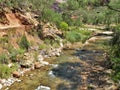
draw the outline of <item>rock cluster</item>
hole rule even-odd
[[[62,51],[62,47],[58,48],[52,48],[48,50],[41,50],[40,54],[45,58],[51,57],[54,56],[60,56],[60,55]]]
[[[60,35],[58,36],[62,35],[62,32],[60,30],[59,31],[55,25],[50,25],[52,24],[49,23],[45,24],[42,28],[42,37],[45,38],[49,38],[47,37],[54,39],[55,39],[56,35]]]
[[[32,69],[39,69],[44,66],[46,65],[50,65],[54,67],[58,67],[58,65],[50,64],[49,63],[49,62],[44,61],[44,58],[49,57],[55,56],[59,56],[61,54],[62,48],[62,47],[59,48],[53,48],[49,50],[41,50],[37,58],[37,62],[35,62],[34,58],[33,53],[26,53],[25,52],[24,57],[21,63],[20,62],[20,67],[16,72],[15,70],[12,74],[13,77],[12,78],[4,79],[0,79],[0,89],[4,87],[5,86],[10,86],[15,82],[17,81],[18,82],[22,81],[18,79],[19,77],[24,75],[24,73],[31,70]],[[45,86],[40,86],[35,90],[44,90],[42,89],[46,90],[50,90],[50,88]],[[47,74],[51,77],[55,77],[52,71],[51,71]],[[12,65],[11,62],[8,66],[9,67],[13,66]]]
[[[23,61],[22,59],[20,66],[21,64],[21,67],[27,68],[31,67],[34,61],[34,57],[32,53],[25,53],[23,59]]]
[[[22,81],[16,78],[9,78],[7,79],[0,79],[0,90],[3,88],[1,87],[7,86],[11,86],[14,82],[18,82]]]

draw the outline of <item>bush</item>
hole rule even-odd
[[[47,45],[46,47],[46,44],[41,44],[40,46],[39,44],[39,49],[42,50],[42,49],[46,49]]]
[[[25,50],[21,49],[13,49],[10,51],[10,55],[9,55],[11,60],[13,61],[11,62],[15,62],[19,59],[22,58],[23,54],[24,54]],[[20,57],[18,59],[18,56],[22,56]]]
[[[69,0],[67,1],[68,7],[68,9],[73,10],[75,10],[79,8],[79,4],[78,1],[73,0]]]
[[[90,36],[91,35],[91,31],[89,30],[83,29],[85,30],[79,30],[79,34],[80,33],[83,35]]]
[[[21,48],[27,50],[28,50],[28,49],[30,46],[30,44],[25,35],[23,35],[19,43],[20,47]]]
[[[69,27],[67,23],[65,22],[61,22],[59,27],[60,29],[65,31],[68,30]]]
[[[7,78],[11,73],[11,72],[10,68],[6,65],[1,64],[0,67],[0,77],[3,78]]]
[[[120,80],[120,26],[116,26],[115,29],[113,37],[111,41],[111,51],[110,49],[111,60],[113,64],[113,68],[114,72],[112,75],[113,80],[118,81]]]
[[[120,58],[113,58],[111,59],[113,64],[113,68],[111,68],[115,71],[112,73],[112,77],[114,81],[118,82],[120,79]]]
[[[61,14],[56,12],[53,10],[48,8],[47,10],[47,8],[43,10],[42,15],[44,15],[40,18],[44,21],[46,21],[49,22],[47,21],[57,24],[55,25],[59,25],[59,24],[63,19],[62,20],[62,15]]]
[[[119,57],[120,59],[120,26],[116,26],[115,29],[113,37],[111,41],[111,52],[112,56],[117,57]]]
[[[17,70],[15,69],[17,68],[15,64],[14,66],[10,68],[6,65],[4,64],[0,64],[0,78],[6,78],[10,77],[11,73],[15,70]]]
[[[0,55],[0,63],[5,64],[3,63],[8,63],[8,58],[7,54],[3,53]]]
[[[0,38],[0,43],[8,43],[9,38],[7,37],[4,37]]]
[[[65,36],[66,40],[70,41],[72,43],[80,41],[81,37],[79,33],[75,31],[71,31],[67,32]]]

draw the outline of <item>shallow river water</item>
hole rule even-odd
[[[102,44],[108,42],[108,38],[105,39],[103,36],[96,36],[98,39],[91,41],[87,44],[82,47],[81,46],[76,48],[76,47],[70,50],[64,50],[62,54],[58,57],[52,57],[44,60],[50,63],[50,65],[42,67],[40,68],[42,69],[33,70],[29,72],[28,72],[22,77],[20,77],[21,82],[17,82],[10,86],[8,90],[34,90],[39,86],[45,86],[50,87],[51,90],[115,90],[110,88],[113,84],[114,83],[110,82],[109,73],[108,75],[107,70],[109,70],[109,61],[107,61],[105,51],[105,45]],[[46,89],[38,89],[41,90],[48,90]]]

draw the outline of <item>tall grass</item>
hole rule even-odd
[[[10,77],[12,72],[15,70],[16,70],[17,66],[15,65],[13,65],[10,69],[7,65],[3,64],[0,64],[0,78],[6,78]]]

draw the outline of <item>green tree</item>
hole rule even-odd
[[[24,34],[21,38],[20,42],[19,43],[20,47],[23,49],[29,50],[28,49],[30,46],[30,44],[25,35]]]
[[[68,5],[68,9],[73,10],[75,10],[79,8],[79,3],[75,0],[69,0],[67,1]]]

